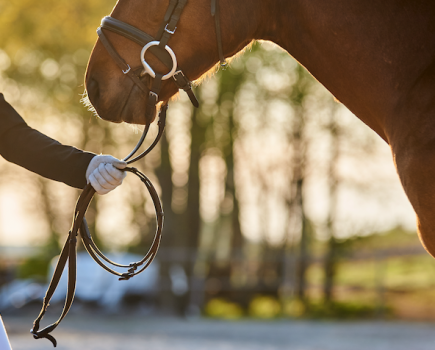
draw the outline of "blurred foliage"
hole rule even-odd
[[[60,248],[57,240],[55,239],[56,235],[51,235],[50,238],[41,248],[38,253],[25,259],[18,267],[17,272],[17,277],[23,279],[31,278],[30,279],[38,280],[42,283],[46,283],[48,278],[49,266],[54,256],[58,255],[60,251]]]
[[[309,319],[369,319],[378,318],[382,311],[382,318],[393,317],[393,311],[391,307],[383,308],[381,311],[376,304],[360,302],[335,302],[328,305],[322,302],[311,302],[307,304],[295,299],[285,302],[281,304],[279,300],[268,296],[257,296],[251,301],[249,311],[246,315],[236,303],[221,299],[213,299],[206,304],[205,311],[206,316],[213,318],[235,320],[244,317],[249,317],[257,319],[271,320],[278,318]]]
[[[0,59],[0,70],[5,70],[6,75],[18,82],[37,87],[44,90],[55,97],[59,107],[70,110],[78,107],[79,94],[83,92],[83,78],[89,56],[93,45],[97,39],[96,30],[102,17],[109,13],[114,4],[110,2],[101,0],[86,1],[46,0],[42,1],[14,0],[15,1],[0,1],[0,48],[9,58]],[[74,103],[65,106],[69,101]]]
[[[360,301],[358,302],[334,302],[330,304],[326,304],[322,302],[311,303],[306,311],[303,315],[304,318],[321,319],[352,319],[377,318],[380,316],[384,318],[392,316],[392,310],[389,308],[380,310],[376,304],[370,303],[365,303]],[[381,311],[383,315],[380,315]]]
[[[282,298],[259,294],[251,298],[248,310],[242,312],[243,317],[249,317],[267,319],[286,317],[301,319],[311,318],[316,319],[348,319],[381,318],[434,319],[430,316],[433,311],[432,301],[435,296],[435,268],[433,264],[433,258],[423,252],[418,253],[419,245],[416,235],[399,228],[363,237],[353,237],[339,242],[343,253],[339,260],[334,290],[335,300],[331,303],[325,304],[319,291],[324,279],[322,265],[319,261],[311,263],[307,275],[309,302],[305,303],[296,298]],[[232,311],[240,309],[229,300],[213,299],[207,304],[206,313],[209,317],[224,318],[227,311],[234,318]],[[317,252],[321,254],[325,243],[316,239],[315,243]],[[403,247],[417,249],[415,254],[411,252],[400,256]],[[237,318],[242,316],[237,310]]]
[[[243,315],[243,311],[241,307],[235,303],[224,300],[224,299],[217,298],[211,300],[206,304],[204,309],[207,316],[215,318],[229,319],[232,320],[241,318]]]
[[[52,256],[44,253],[45,254],[40,254],[26,259],[23,263],[19,265],[17,273],[17,277],[22,279],[26,279],[30,278],[31,279],[38,280],[42,283],[45,283],[47,280],[47,275],[49,268],[50,263],[52,259]]]
[[[384,249],[393,247],[397,248],[408,247],[414,245],[418,241],[415,230],[411,231],[406,230],[401,227],[396,227],[384,232],[379,232],[375,235],[372,234],[363,236],[359,235],[348,238],[342,242],[346,244],[351,248],[357,250]]]
[[[272,319],[277,317],[281,315],[281,305],[279,301],[275,298],[268,296],[255,296],[251,302],[249,308],[249,316],[256,318],[265,319]]]
[[[80,48],[90,49],[96,38],[96,29],[103,14],[109,14],[115,2],[100,0],[77,0],[73,2],[65,0],[46,0],[42,1],[20,0],[13,1],[3,1],[0,5],[0,29],[2,33],[0,40],[0,46],[13,56],[18,52],[24,49],[30,51],[39,50],[52,58],[57,60],[66,54],[71,54]]]

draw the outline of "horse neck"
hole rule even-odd
[[[300,63],[338,99],[356,114],[382,137],[386,138],[381,122],[374,117],[374,112],[367,108],[367,104],[372,107],[372,103],[358,103],[362,98],[355,99],[355,95],[360,95],[362,93],[355,82],[359,80],[355,77],[351,78],[352,74],[352,65],[349,61],[355,56],[361,58],[366,56],[367,52],[359,52],[359,47],[352,47],[346,32],[347,29],[342,19],[353,15],[350,6],[346,9],[337,9],[339,1],[312,0],[308,2],[303,0],[271,0],[263,3],[261,11],[267,14],[259,24],[255,35],[257,39],[269,40],[277,44],[288,52]],[[360,38],[365,36],[362,25]],[[342,61],[338,58],[348,57]],[[366,46],[365,50],[372,50]]]
[[[435,24],[431,19],[435,18],[435,6],[429,0],[407,6],[395,0],[368,0],[364,1],[320,0],[269,0],[261,5],[262,18],[255,34],[257,39],[271,40],[286,50],[296,59],[339,100],[380,135],[384,139],[390,141],[393,131],[389,129],[390,125],[396,124],[397,110],[404,97],[424,69],[431,64],[435,55],[435,40],[430,38],[435,38]]]

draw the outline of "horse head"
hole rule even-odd
[[[237,20],[238,14],[235,8],[240,5],[227,0],[221,0],[219,5],[216,0],[175,0],[120,0],[114,8],[110,16],[103,20],[99,38],[94,47],[88,64],[85,81],[88,99],[97,113],[102,119],[114,122],[124,122],[138,124],[149,124],[155,116],[155,110],[151,113],[147,113],[147,109],[150,104],[149,93],[153,89],[154,79],[141,60],[144,59],[152,72],[166,76],[170,71],[182,71],[188,81],[195,81],[215,67],[220,58],[232,56],[253,40],[253,31],[246,21]],[[110,27],[111,25],[123,27],[123,23],[129,25],[129,31],[134,27],[155,41],[153,47],[142,56],[143,47],[129,37]],[[155,104],[167,101],[176,94],[180,86],[174,78],[161,81]],[[169,56],[170,51],[156,45],[165,35],[168,46],[175,56]],[[223,53],[219,53],[219,41],[218,30],[222,36]],[[176,26],[171,27],[170,23],[177,11]],[[175,69],[169,68],[162,61],[165,57],[170,67],[172,61]],[[216,8],[220,14],[216,18]]]

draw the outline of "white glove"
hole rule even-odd
[[[102,195],[111,191],[122,184],[123,179],[126,177],[126,173],[118,169],[126,168],[127,163],[112,156],[108,155],[97,155],[89,163],[86,173],[87,182],[91,184],[98,194]]]

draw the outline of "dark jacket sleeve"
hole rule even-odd
[[[86,179],[85,174],[90,161],[95,155],[94,154],[82,151],[71,146],[62,145],[57,141],[29,127],[21,117],[4,98],[0,93],[0,155],[9,161],[47,178],[65,183],[73,187],[82,188],[86,185]]]

